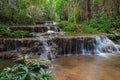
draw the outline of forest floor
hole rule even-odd
[[[55,77],[51,80],[120,80],[120,54],[116,54],[112,56],[77,56],[65,57],[61,57],[56,60],[54,64],[53,74],[54,73],[55,73]]]

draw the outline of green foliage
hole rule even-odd
[[[36,60],[32,60],[32,61],[28,63],[32,66],[33,66],[34,69],[39,68],[43,66],[46,66],[44,62],[45,61],[40,60],[42,61]]]
[[[57,26],[62,29],[66,26],[67,26],[69,22],[67,21],[62,21],[58,23],[57,22]]]
[[[84,34],[84,33],[91,34],[97,34],[95,33],[99,34],[100,32],[96,29],[98,28],[95,28],[87,26],[82,25],[81,27],[81,31],[80,32]]]
[[[61,22],[57,25],[65,31],[79,32],[84,33],[99,33],[103,32],[111,33],[115,33],[111,30],[118,30],[114,32],[119,32],[120,20],[120,16],[116,14],[119,14],[119,10],[117,9],[117,5],[120,3],[116,4],[117,1],[110,1],[105,4],[106,2],[101,1],[103,0],[90,0],[92,1],[86,0],[17,0],[15,1],[9,0],[10,1],[2,0],[0,2],[0,22],[2,22],[12,24],[34,24],[35,22],[51,20],[55,20],[59,21],[64,20],[68,20],[71,22],[63,21]],[[25,36],[25,33],[27,32],[19,31],[14,31],[12,34],[16,37],[20,37]],[[11,31],[4,29],[3,32],[0,33],[0,36],[8,36]],[[83,22],[84,20],[85,22],[79,25],[72,22]],[[91,18],[89,21],[88,18],[88,14],[91,14]],[[92,10],[88,10],[87,7],[90,7],[91,9]],[[109,28],[113,27],[112,28],[112,29]],[[112,5],[110,4],[113,3]],[[104,11],[104,15],[103,13]],[[107,18],[106,16],[107,14]],[[110,8],[112,9],[109,9]],[[110,18],[111,17],[113,18]],[[2,31],[2,28],[1,29]],[[113,29],[114,28],[116,29]],[[7,31],[4,31],[5,30]]]
[[[101,15],[95,14],[97,15],[93,16],[95,17],[90,20],[86,21],[81,24],[74,23],[66,21],[62,21],[57,24],[57,26],[58,26],[63,29],[63,31],[77,32],[84,33],[96,34],[97,33],[109,33],[110,32],[110,28],[111,24],[110,20],[102,13]]]
[[[20,24],[25,24],[30,20],[28,20],[26,15],[30,13],[29,12],[28,8],[27,8],[30,2],[29,3],[27,2],[28,0],[27,1],[23,0],[18,1],[20,0],[13,1],[11,0],[7,1],[1,0],[2,5],[1,3],[0,13],[0,17],[3,19],[0,19],[1,22],[11,24],[15,24],[22,23]]]
[[[61,19],[59,20],[66,20],[67,14],[67,8],[66,8],[68,5],[67,0],[55,0],[54,5],[54,11],[58,19],[57,18],[57,20]]]
[[[23,80],[27,79],[31,80],[35,80],[35,78],[36,74],[30,70],[29,66],[21,64],[18,65],[11,68],[7,68],[2,71],[0,75],[1,78],[9,80],[14,80],[12,79],[17,78],[17,80]]]
[[[0,37],[3,36],[7,36],[11,35],[11,31],[8,26],[0,24]]]
[[[19,30],[13,31],[6,25],[4,25],[0,24],[0,37],[4,37],[2,36],[6,37],[4,36],[8,37],[13,36],[17,38],[22,38],[26,36],[26,35],[30,33],[29,31]]]
[[[62,21],[58,23],[57,26],[61,28],[63,31],[67,31],[76,32],[77,31],[78,33],[79,29],[80,31],[79,24],[66,21]]]
[[[0,3],[0,22],[11,24],[13,25],[14,24],[34,24],[36,21],[41,20],[41,22],[44,18],[47,19],[52,17],[50,16],[53,16],[52,10],[51,12],[52,7],[50,7],[51,5],[51,0],[46,0],[48,1],[44,0],[13,0],[15,1],[9,0],[10,1],[1,0]]]
[[[28,64],[18,64],[20,65],[16,65],[11,68],[5,68],[0,74],[0,80],[47,80],[52,77],[52,75],[50,71],[46,71],[42,68],[38,67],[40,68],[39,71],[40,72],[35,72],[33,66],[32,66]]]
[[[97,29],[92,27],[84,26],[80,24],[70,22],[66,21],[62,21],[58,23],[57,26],[61,28],[62,28],[63,31],[71,32],[75,32],[86,33],[97,33]]]
[[[51,72],[49,71],[45,71],[42,67],[39,72],[41,73],[38,75],[38,80],[49,80],[46,78],[51,78],[52,76]]]
[[[19,38],[23,38],[25,35],[29,34],[29,31],[21,30],[17,30],[13,32],[14,37]]]
[[[28,58],[30,56],[26,55],[25,56],[18,58],[15,60],[16,62],[25,63],[25,62]]]
[[[68,23],[63,29],[63,31],[66,31],[77,32],[80,30],[79,27],[79,25],[74,23]]]
[[[66,21],[62,21],[57,24],[58,27],[62,28],[63,31],[74,32],[78,32],[84,34],[85,33],[90,34],[94,34],[98,33],[96,34],[105,33],[109,33],[113,35],[119,35],[120,33],[120,27],[119,29],[120,23],[120,18],[119,17],[113,18],[108,17],[103,13],[99,14],[95,14],[93,18],[80,24],[78,24]]]
[[[97,30],[99,32],[109,32],[111,23],[110,24],[110,20],[103,14],[102,15],[98,16],[100,15],[96,15],[96,17],[90,20],[83,23],[82,26],[86,28],[88,27],[88,29],[92,29],[94,31],[95,30],[96,31]]]
[[[64,20],[68,20],[74,22],[82,22],[87,20],[88,18],[88,14],[91,14],[91,17],[95,16],[93,15],[96,14],[101,14],[102,11],[105,11],[105,14],[110,17],[110,16],[114,17],[119,16],[119,12],[118,5],[119,5],[118,0],[114,1],[110,1],[108,2],[101,0],[90,0],[92,1],[86,0],[13,0],[0,0],[0,22],[2,22],[12,24],[34,24],[36,22],[50,20],[58,20],[56,21]],[[88,8],[89,6],[91,10],[88,10]],[[100,31],[103,31],[104,33],[104,29]],[[103,25],[101,26],[105,26],[107,25]],[[112,6],[111,4],[112,2]],[[96,24],[98,24],[97,22]]]
[[[82,24],[83,28],[82,26],[83,29],[81,30],[87,30],[84,32],[87,32],[90,33],[88,32],[93,33],[108,33],[113,36],[118,36],[120,33],[120,27],[119,29],[120,23],[120,18],[119,17],[113,18],[115,17],[109,18],[111,17],[106,17],[103,13],[100,15],[97,14],[97,16],[96,14],[94,18],[90,20],[83,23]]]
[[[31,66],[31,69],[38,69],[42,67],[47,67],[46,63],[45,65],[45,60],[43,60],[37,59],[39,60],[35,59],[31,59],[29,55],[25,55],[25,56],[19,58],[14,61],[19,62],[23,64],[25,64]]]
[[[32,19],[32,14],[28,11],[30,10],[24,9],[20,10],[18,10],[20,11],[15,14],[14,15],[14,23],[19,24],[34,24],[33,20]]]
[[[120,27],[120,16],[115,16],[117,17],[112,17],[111,20],[111,27],[118,28]]]

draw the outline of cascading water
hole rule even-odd
[[[62,31],[58,28],[56,27],[55,26],[52,30],[50,26],[47,26],[47,33],[54,33]]]
[[[43,59],[48,59],[48,58],[52,61],[54,61],[54,58],[52,52],[52,45],[49,44],[48,39],[42,36],[37,37],[34,39],[38,40],[40,40],[38,41],[42,43],[41,48],[42,46],[42,50],[38,50],[37,54],[38,53],[41,53],[40,58]],[[44,52],[41,52],[42,51]]]
[[[45,40],[43,43],[44,50],[44,54],[42,54],[40,55],[41,59],[47,59],[49,54],[50,48],[47,42]]]
[[[50,26],[47,26],[47,33],[54,33],[56,31],[51,30]]]
[[[118,53],[119,51],[119,46],[114,43],[109,39],[105,36],[103,37],[96,37],[96,53],[100,54],[103,53]]]
[[[69,55],[73,54],[78,55],[84,55],[99,54],[103,54],[112,53],[116,53],[120,52],[120,47],[113,42],[105,36],[93,36],[89,37],[80,37],[74,38],[76,37],[68,38],[62,38],[58,40],[57,38],[55,42],[56,42],[56,44],[60,47],[58,48],[63,50],[58,54]],[[61,45],[62,44],[64,45]]]
[[[81,43],[84,43],[84,44],[81,45],[82,48],[81,51],[84,56],[85,53],[85,49],[87,49],[83,47],[85,46],[84,40],[84,38],[82,38],[81,41]],[[79,45],[79,44],[78,43],[78,45]]]
[[[17,42],[16,38],[13,43],[13,41],[9,41],[7,44],[7,51],[12,52],[17,52],[17,44],[16,40]]]
[[[34,27],[32,27],[32,33],[35,33]]]
[[[74,55],[84,55],[99,54],[116,53],[118,53],[120,51],[120,47],[114,43],[109,39],[105,36],[80,36],[72,37],[68,37],[62,36],[64,35],[58,36],[61,35],[57,33],[62,33],[61,30],[54,25],[53,26],[54,22],[48,22],[44,25],[32,27],[17,27],[19,28],[14,27],[10,28],[14,30],[18,29],[18,28],[23,30],[23,29],[31,31],[37,36],[34,37],[29,40],[26,40],[27,42],[24,41],[24,39],[22,39],[20,40],[24,42],[18,43],[21,41],[17,41],[15,38],[13,41],[9,41],[9,39],[5,44],[5,45],[8,51],[14,50],[18,50],[18,48],[22,47],[26,47],[30,48],[29,52],[31,52],[37,54],[41,56],[41,58],[48,58],[48,55],[53,61],[54,56],[57,55],[63,55],[67,56]],[[43,44],[41,45],[34,45],[35,42],[39,42]],[[59,47],[54,47],[53,45],[57,45]],[[50,44],[50,42],[54,43],[51,45]],[[27,46],[23,44],[27,44],[28,46]],[[57,35],[57,36],[55,35],[56,33]],[[30,44],[32,46],[29,46]],[[50,34],[51,36],[48,35]],[[51,24],[53,25],[50,25]],[[44,33],[41,33],[42,32]],[[51,35],[52,34],[54,35]]]

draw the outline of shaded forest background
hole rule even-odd
[[[86,33],[93,33],[104,32],[118,34],[120,33],[120,28],[119,30],[120,24],[120,0],[0,0],[0,23],[3,24],[16,25],[27,24],[34,24],[38,23],[42,21],[55,21],[59,22],[58,25],[60,27],[65,31],[77,32]]]

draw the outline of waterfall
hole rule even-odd
[[[77,37],[67,38],[56,39],[56,43],[59,47],[59,49],[62,49],[61,53],[58,54],[62,54],[66,56],[66,54],[68,55],[72,55],[70,54],[75,55],[73,54],[78,55],[84,55],[99,54],[107,54],[111,53],[112,54],[120,52],[120,47],[107,37],[105,36],[93,36],[89,37],[79,37],[75,38]],[[60,42],[62,42],[63,45],[62,46]]]
[[[47,42],[48,41],[45,41],[43,42],[44,52],[40,57],[43,59],[49,58],[53,63],[54,60],[54,55],[55,55],[52,51],[52,46],[54,45],[50,46]]]
[[[47,26],[47,33],[54,33],[56,31],[51,30],[50,26]]]
[[[63,55],[67,56],[76,55],[85,55],[102,54],[110,54],[119,53],[120,51],[120,46],[115,44],[114,42],[107,37],[105,36],[78,36],[66,37],[62,34],[61,29],[52,24],[56,24],[53,22],[46,22],[46,24],[42,25],[24,27],[11,27],[12,30],[18,30],[18,29],[22,30],[26,30],[34,32],[34,35],[32,35],[36,37],[28,38],[24,38],[16,39],[14,38],[6,40],[6,42],[1,44],[4,44],[7,49],[5,50],[9,51],[13,51],[12,52],[19,50],[20,47],[23,47],[24,51],[29,53],[33,53],[33,55],[35,54],[39,55],[42,59],[50,58],[52,61],[58,55]],[[40,44],[35,44],[36,42]],[[26,50],[27,48],[28,50],[28,51]],[[22,54],[22,51],[21,52]]]
[[[47,33],[54,33],[62,31],[58,28],[56,27],[53,27],[52,30],[50,26],[47,26]]]
[[[7,51],[12,52],[17,52],[17,40],[15,38],[14,41],[9,41],[7,44]]]
[[[85,46],[84,39],[83,37],[81,40],[82,45],[81,46],[82,50],[81,48],[82,54],[83,55],[85,55],[85,48],[86,50]]]
[[[32,33],[35,33],[35,30],[33,25],[32,29]]]
[[[53,20],[53,25],[56,25],[57,23],[58,22],[54,22]]]
[[[103,37],[96,37],[96,53],[100,54],[101,53],[115,53],[119,52],[119,49],[118,45],[117,45],[112,41],[105,36]]]
[[[54,61],[54,54],[52,52],[52,46],[54,45],[50,45],[50,42],[48,42],[48,39],[41,36],[39,37],[34,38],[43,44],[41,45],[42,49],[43,50],[39,49],[41,50],[37,50],[39,51],[35,54],[40,53],[41,53],[40,58],[44,60],[44,59],[48,59],[48,58],[52,61]],[[43,52],[42,53],[42,51],[43,51]]]
[[[50,48],[47,42],[45,40],[43,43],[44,53],[40,55],[40,58],[43,59],[47,59],[49,54]]]

